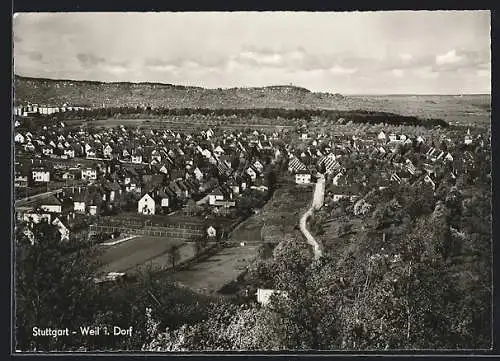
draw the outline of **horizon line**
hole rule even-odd
[[[214,90],[221,89],[225,90],[238,89],[266,88],[273,87],[292,87],[305,89],[312,93],[325,93],[334,95],[338,94],[348,96],[461,96],[486,95],[491,96],[491,89],[489,92],[473,93],[392,93],[345,93],[338,91],[333,92],[323,91],[314,91],[304,86],[293,84],[292,83],[286,84],[263,85],[259,86],[243,86],[221,87],[212,88],[193,85],[178,84],[154,81],[111,81],[83,79],[57,78],[38,77],[28,76],[13,73],[14,77],[42,80],[57,81],[86,82],[109,84],[145,84],[162,85],[183,87],[190,88],[197,88],[209,90]]]

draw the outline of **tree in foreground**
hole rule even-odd
[[[94,265],[92,248],[82,247],[75,251],[69,243],[61,242],[59,233],[56,226],[43,222],[35,225],[31,230],[27,225],[18,228],[16,235],[15,278],[15,326],[16,348],[22,350],[65,350],[77,347],[82,344],[82,339],[77,335],[54,337],[33,337],[33,327],[60,329],[68,327],[71,331],[77,326],[90,324],[95,311],[94,302],[97,295],[93,279]]]
[[[326,256],[314,262],[307,246],[298,241],[284,241],[274,249],[274,258],[268,266],[274,276],[272,288],[282,292],[273,295],[268,306],[250,305],[239,306],[222,302],[211,308],[205,321],[157,333],[150,343],[144,345],[144,350],[182,351],[193,350],[301,350],[320,349],[339,350],[422,349],[430,348],[449,349],[488,347],[488,304],[488,288],[457,283],[457,275],[441,255],[435,240],[435,231],[431,225],[434,220],[430,216],[418,223],[414,230],[399,239],[394,239],[381,249],[361,247],[338,262]],[[462,297],[472,290],[478,294]]]

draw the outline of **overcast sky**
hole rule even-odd
[[[294,84],[315,91],[337,92],[347,94],[438,94],[489,93],[491,85],[490,30],[490,11],[401,11],[397,12],[350,12],[330,13],[298,12],[168,13],[19,13],[14,16],[14,72],[19,75],[48,78],[109,81],[160,82],[216,88]]]

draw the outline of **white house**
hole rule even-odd
[[[473,141],[471,134],[470,136],[470,128],[469,130],[468,128],[467,133],[464,138],[464,144],[467,145],[472,144],[472,140]]]
[[[214,238],[216,235],[216,230],[213,226],[209,226],[207,229],[207,236],[210,238]]]
[[[309,173],[296,173],[295,176],[295,180],[296,184],[309,184],[311,181],[311,174]]]
[[[210,206],[211,205],[215,205],[218,201],[222,201],[224,200],[224,196],[220,188],[217,188],[209,194],[208,198]]]
[[[341,194],[334,194],[333,197],[333,201],[336,202],[340,201],[342,199],[347,199],[351,202],[352,202],[357,198],[358,198],[357,196]]]
[[[20,133],[16,133],[14,137],[14,141],[17,143],[24,143],[25,139],[25,137]]]
[[[17,174],[14,178],[14,183],[15,187],[27,187],[28,181],[28,176],[18,175]]]
[[[224,151],[221,146],[217,146],[213,151],[214,154],[218,157],[222,155],[223,153],[224,155]]]
[[[252,181],[255,181],[257,176],[256,172],[250,167],[246,170],[246,172],[250,177]]]
[[[61,213],[62,211],[62,203],[55,197],[53,196],[43,201],[45,202],[41,204],[40,208],[44,211],[54,213]]]
[[[96,180],[97,178],[97,173],[96,169],[90,168],[86,168],[81,170],[81,179],[86,180]]]
[[[35,146],[32,144],[30,140],[28,140],[28,143],[24,145],[24,149],[27,151],[31,151],[31,152],[35,150]]]
[[[75,156],[75,151],[72,149],[65,149],[64,151],[64,155],[65,155],[69,158],[74,158]]]
[[[196,167],[193,172],[195,176],[195,178],[199,181],[203,179],[203,174],[198,167]]]
[[[86,205],[84,200],[80,200],[78,201],[74,201],[74,211],[80,213],[85,213]]]
[[[47,221],[49,224],[51,220],[51,214],[49,213],[29,212],[31,213],[24,213],[22,216],[23,221],[28,222],[36,223],[40,223],[42,221]]]
[[[170,203],[170,199],[169,197],[164,191],[160,190],[158,193],[158,197],[160,201],[160,206],[163,207],[169,207]]]
[[[270,289],[263,289],[259,288],[257,291],[257,302],[264,306],[269,304],[271,295],[275,294],[280,295],[287,297],[287,293],[283,291],[276,290]]]
[[[45,147],[45,145],[42,149],[42,153],[45,155],[52,155],[53,153],[53,148],[49,147]]]
[[[104,147],[103,152],[104,157],[109,158],[110,158],[113,150],[111,146],[108,144]]]
[[[137,164],[141,164],[143,160],[142,157],[142,155],[138,154],[136,154],[131,156],[131,162]]]
[[[35,182],[50,182],[50,173],[49,171],[41,170],[33,170],[32,173],[32,177]]]
[[[169,207],[169,200],[168,196],[165,196],[161,197],[161,207]]]
[[[207,149],[203,149],[205,150],[202,150],[201,154],[207,158],[210,158],[212,156],[211,152]]]
[[[89,158],[94,158],[96,157],[96,153],[95,149],[91,148],[86,151],[86,157]]]
[[[386,140],[386,136],[384,132],[382,131],[378,134],[377,138],[380,140]]]
[[[161,162],[161,157],[162,159],[160,152],[156,149],[151,152],[151,161],[156,160],[157,163]]]
[[[138,201],[138,213],[146,215],[154,215],[155,213],[155,202],[153,198],[147,193]]]

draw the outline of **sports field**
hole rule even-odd
[[[99,258],[103,265],[101,271],[108,272],[133,272],[137,267],[154,260],[159,257],[166,256],[159,260],[167,260],[168,249],[173,245],[180,245],[184,242],[164,238],[145,236],[141,236],[113,246],[102,246],[102,253]],[[184,255],[183,248],[190,249],[189,244],[179,250],[181,257]]]

